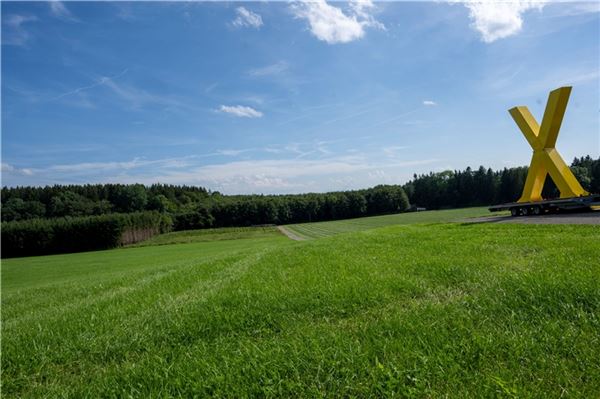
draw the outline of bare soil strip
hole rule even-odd
[[[300,241],[302,241],[306,239],[304,238],[299,236],[290,231],[283,226],[277,226],[278,230],[280,231],[289,238],[293,240]]]

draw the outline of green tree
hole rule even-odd
[[[204,204],[201,203],[196,205],[193,209],[189,209],[181,213],[175,215],[174,220],[174,230],[184,230],[208,228],[213,226],[214,219],[210,211]]]
[[[126,213],[140,211],[146,208],[148,199],[145,187],[140,184],[135,184],[133,185],[119,185],[115,191],[114,196],[111,202],[113,203],[117,211]]]
[[[51,198],[49,212],[51,217],[74,216],[81,216],[92,215],[94,203],[81,195],[71,191],[64,191]]]
[[[159,194],[150,198],[147,205],[148,209],[152,210],[156,210],[162,213],[169,212],[176,212],[176,205],[171,201],[163,194]]]
[[[590,191],[591,189],[592,176],[591,166],[590,164],[590,168],[583,166],[571,166],[570,168],[574,175],[581,185],[585,190]]]
[[[46,210],[45,205],[39,201],[25,201],[20,198],[10,198],[9,200],[2,204],[2,221],[10,221],[25,220],[35,218],[41,218],[45,216]]]
[[[402,212],[409,208],[409,202],[405,192],[400,186],[380,185],[369,190],[367,205],[370,214],[378,214]]]

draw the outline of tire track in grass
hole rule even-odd
[[[300,236],[291,231],[285,227],[283,226],[277,226],[278,230],[289,238],[296,241],[302,241],[306,239],[306,238]]]
[[[106,374],[106,370],[126,370],[133,365],[148,359],[148,349],[169,346],[173,356],[184,353],[204,339],[202,334],[198,334],[198,330],[190,327],[200,322],[198,308],[207,303],[226,288],[245,276],[250,268],[274,249],[270,248],[258,252],[235,258],[227,257],[218,260],[226,263],[223,268],[211,275],[209,279],[197,280],[186,278],[191,269],[179,276],[178,281],[184,279],[191,283],[178,292],[166,293],[155,299],[149,307],[136,302],[136,312],[118,316],[112,323],[113,327],[91,337],[86,337],[84,332],[75,335],[76,342],[70,344],[72,350],[85,353],[85,358],[79,358],[79,373],[68,375],[68,379],[59,383],[64,386],[84,385],[90,380],[101,380]],[[48,359],[45,367],[60,369],[66,365]]]
[[[251,265],[256,263],[268,249],[255,254],[239,253],[212,258],[200,265],[194,262],[169,271],[158,271],[145,279],[142,285],[137,284],[133,290],[126,292],[117,287],[115,291],[92,303],[76,303],[66,307],[60,312],[40,316],[37,331],[32,331],[11,326],[6,338],[3,343],[3,353],[9,359],[36,357],[36,364],[44,364],[44,374],[25,367],[5,370],[7,375],[15,379],[25,378],[27,386],[36,386],[42,390],[50,388],[41,379],[51,368],[58,374],[68,375],[68,381],[62,381],[60,385],[68,385],[78,379],[84,384],[96,370],[104,372],[93,365],[101,364],[117,366],[144,352],[148,344],[157,345],[168,340],[173,328],[173,313],[197,304],[206,302],[228,284],[243,276]],[[195,278],[194,269],[207,263],[218,265],[217,269],[200,279]],[[46,345],[36,349],[23,350],[24,341],[30,340],[32,335]],[[16,387],[8,387],[7,391],[20,397],[28,396],[28,391],[13,391]],[[69,358],[77,359],[76,372],[63,373],[65,369],[71,369],[76,364],[70,361],[64,362]],[[190,302],[189,297],[199,298]],[[55,348],[61,348],[58,354]]]
[[[22,323],[31,322],[43,316],[47,322],[55,318],[63,318],[67,314],[73,312],[79,312],[84,309],[101,305],[145,289],[149,285],[158,283],[172,274],[186,269],[204,266],[222,258],[222,254],[192,261],[186,260],[173,262],[152,271],[145,270],[133,272],[128,276],[118,275],[114,276],[97,284],[83,286],[73,283],[64,283],[48,289],[49,294],[53,291],[63,291],[65,294],[58,296],[61,303],[66,296],[70,296],[70,300],[59,306],[55,302],[44,299],[46,303],[28,302],[9,314],[3,314],[2,320],[5,326],[11,328]],[[18,301],[23,302],[24,291],[20,291],[7,298],[3,298],[3,305],[11,301]],[[34,299],[47,297],[38,295]],[[32,293],[40,290],[34,288]]]

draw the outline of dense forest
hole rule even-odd
[[[151,186],[111,184],[3,188],[1,194],[2,222],[19,221],[38,218],[75,217],[146,211],[156,211],[172,218],[174,230],[181,230],[197,228],[292,223],[348,218],[406,211],[410,205],[432,209],[485,205],[515,201],[520,195],[527,172],[527,167],[506,168],[498,171],[480,167],[476,170],[469,169],[417,175],[404,185],[382,185],[363,190],[292,195],[224,195],[199,187],[156,184]],[[587,156],[573,160],[571,169],[586,190],[600,193],[600,160]],[[551,179],[547,179],[544,191],[545,198],[557,197],[558,193]]]
[[[409,198],[411,204],[432,209],[463,207],[513,202],[520,198],[529,167],[506,168],[500,171],[495,171],[481,167],[474,172],[470,167],[462,171],[447,171],[422,175],[414,175],[413,179],[403,186]],[[571,170],[581,184],[589,193],[600,193],[600,158],[594,159],[589,156],[575,158],[570,167]],[[543,191],[543,198],[555,198],[559,196],[559,192],[551,178],[547,178]]]

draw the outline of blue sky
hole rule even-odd
[[[165,183],[199,185],[226,193],[290,193],[352,189],[406,182],[413,174],[482,165],[499,168],[529,164],[531,150],[506,110],[515,105],[527,105],[540,121],[549,90],[566,84],[574,86],[557,147],[568,163],[575,156],[600,154],[600,8],[597,2],[434,2],[330,3],[322,2],[199,3],[2,2],[2,182],[4,186],[112,182]]]

